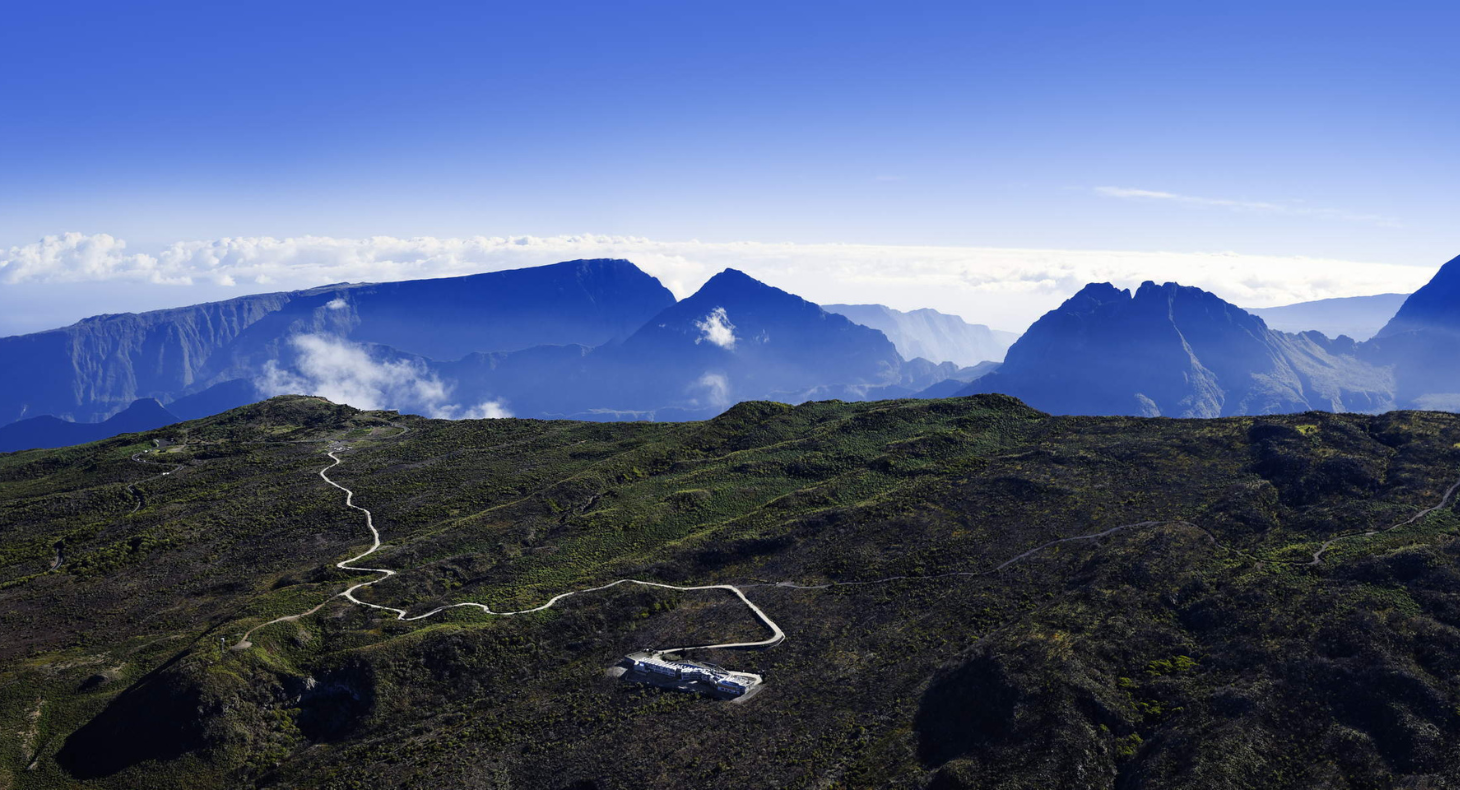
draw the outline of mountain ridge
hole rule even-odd
[[[961,317],[926,308],[908,311],[897,310],[880,304],[828,304],[821,307],[829,312],[841,314],[860,324],[883,331],[905,359],[924,358],[934,362],[952,362],[962,367],[970,367],[986,361],[1001,362],[1008,348],[1018,338],[1018,333],[990,329],[987,325],[969,323]]]
[[[267,361],[284,356],[289,338],[302,333],[321,333],[394,347],[409,354],[412,346],[456,358],[472,351],[508,351],[540,344],[579,342],[592,345],[608,342],[675,300],[667,289],[626,260],[592,259],[452,278],[377,284],[350,284],[240,297],[236,299],[144,313],[92,317],[65,328],[0,339],[0,366],[29,373],[0,393],[0,421],[42,414],[87,421],[104,419],[141,396],[170,401],[231,380],[255,378]],[[523,309],[542,304],[532,321],[523,321]],[[429,305],[412,302],[427,297]]]
[[[1456,673],[1458,415],[1427,412],[1292,415],[1206,420],[1050,416],[1002,395],[933,400],[741,404],[706,422],[643,424],[498,419],[449,421],[354,409],[311,397],[279,397],[213,417],[80,447],[0,455],[0,481],[11,494],[0,531],[0,729],[21,734],[20,747],[0,752],[0,773],[19,790],[59,787],[154,790],[379,786],[738,788],[813,784],[830,775],[849,787],[967,788],[1406,787],[1460,772],[1460,673]],[[764,688],[739,704],[616,678],[625,655],[646,646],[762,640],[762,627],[724,586],[735,586],[788,636],[769,650],[700,650],[693,658],[762,677]],[[353,505],[370,510],[385,539],[369,564],[395,573],[361,589],[368,576],[336,567],[369,545],[371,534]],[[394,618],[470,601],[500,612],[535,609],[572,590],[549,610],[500,618],[471,606],[413,622]],[[625,577],[682,588],[603,587]],[[383,611],[340,598],[350,588]]]
[[[1002,366],[959,393],[1003,392],[1055,413],[1195,417],[1294,412],[1318,408],[1348,411],[1377,411],[1394,407],[1393,382],[1382,369],[1354,357],[1352,341],[1330,340],[1317,331],[1294,336],[1270,330],[1263,320],[1203,290],[1170,282],[1160,285],[1148,280],[1133,293],[1106,283],[1089,284],[1034,324],[1011,348]]]
[[[0,453],[32,449],[46,449],[86,443],[113,437],[118,435],[152,430],[182,421],[154,398],[143,398],[135,401],[125,409],[99,423],[73,423],[48,415],[25,419],[0,427]]]

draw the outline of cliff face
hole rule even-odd
[[[142,396],[168,400],[206,380],[210,373],[208,366],[220,367],[214,355],[236,343],[249,328],[311,292],[262,294],[227,301],[145,313],[96,316],[62,329],[0,339],[0,368],[15,372],[0,393],[0,423],[47,414],[82,422],[99,422]]]
[[[166,403],[220,384],[256,376],[267,361],[281,359],[288,337],[300,333],[323,333],[386,346],[432,359],[455,359],[477,351],[513,351],[536,345],[575,343],[597,345],[625,335],[674,301],[671,292],[627,261],[595,260],[453,278],[367,285],[339,285],[294,292],[266,294],[149,313],[97,316],[63,329],[0,339],[0,369],[18,372],[0,393],[0,424],[44,413],[81,422],[102,421],[138,398],[152,397]]]

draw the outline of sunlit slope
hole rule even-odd
[[[21,735],[0,756],[0,787],[671,787],[827,786],[971,787],[1378,786],[1456,771],[1460,586],[1451,485],[1460,477],[1460,420],[1450,414],[1307,415],[1198,421],[1049,417],[999,395],[945,400],[741,405],[712,421],[680,424],[428,420],[352,409],[309,398],[282,398],[191,423],[74,448],[0,457],[0,727]],[[786,641],[766,651],[710,651],[697,657],[764,676],[766,687],[744,705],[634,687],[603,677],[617,658],[640,647],[761,640],[764,629],[732,596],[623,586],[567,599],[548,611],[506,619],[462,608],[410,624],[336,596],[369,576],[334,567],[371,545],[360,516],[318,475],[337,444],[342,464],[329,472],[372,512],[384,543],[367,564],[400,572],[357,593],[362,600],[417,613],[468,600],[506,612],[538,606],[558,594],[630,577],[679,585],[735,584],[785,630]],[[230,649],[250,627],[324,604],[315,614],[255,631],[248,649]]]

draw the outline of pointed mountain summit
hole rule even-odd
[[[1436,331],[1460,336],[1460,256],[1445,263],[1428,283],[1407,298],[1394,316],[1375,337],[1380,339],[1418,331]]]
[[[759,281],[736,269],[727,269],[713,276],[693,295],[659,313],[624,343],[625,347],[649,346],[708,352],[712,349],[751,355],[761,358],[816,364],[816,358],[824,359],[829,355],[840,363],[875,367],[879,361],[896,355],[896,349],[884,334],[855,323],[802,298]],[[879,359],[861,360],[859,355],[870,354]]]
[[[1460,411],[1460,366],[1455,361],[1460,358],[1460,256],[1445,263],[1431,280],[1408,298],[1389,322],[1363,349],[1365,357],[1379,364],[1392,366],[1397,386],[1396,399],[1401,408]]]
[[[1313,408],[1337,410],[1374,410],[1390,406],[1386,376],[1349,355],[1353,344],[1329,340],[1317,332],[1291,336],[1270,330],[1261,319],[1199,288],[1147,281],[1133,294],[1107,283],[1092,283],[1035,323],[1010,349],[1002,368],[974,382],[963,394],[995,392],[1013,395],[1042,410],[1068,414],[1215,417],[1223,415],[1301,411]]]
[[[727,269],[712,277],[693,295],[659,313],[621,344],[602,349],[591,359],[611,393],[613,408],[640,409],[650,403],[691,413],[713,414],[741,400],[766,399],[798,402],[814,397],[844,397],[850,392],[899,384],[905,363],[885,335],[820,308],[816,304],[759,281],[736,269]]]

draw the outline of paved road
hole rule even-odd
[[[128,515],[136,513],[141,507],[145,506],[145,496],[138,490],[137,486],[158,478],[171,475],[175,472],[184,468],[185,464],[171,464],[172,468],[168,470],[136,482],[127,485],[125,490],[137,500]],[[148,460],[140,457],[156,450],[146,450],[132,455],[130,460],[142,464],[160,466],[170,465]]]
[[[771,633],[769,638],[759,641],[678,647],[657,652],[676,652],[712,649],[762,649],[774,646],[785,639],[785,633],[766,613],[747,598],[741,590],[732,585],[681,586],[630,579],[623,579],[596,587],[563,593],[536,607],[515,611],[496,611],[486,604],[466,602],[442,606],[411,617],[406,610],[363,601],[354,595],[358,591],[397,575],[395,570],[360,566],[353,564],[375,553],[383,543],[370,510],[354,504],[352,490],[329,477],[328,472],[344,462],[335,453],[345,448],[337,446],[326,453],[334,461],[317,473],[326,483],[344,492],[346,507],[361,512],[372,538],[372,546],[358,555],[336,563],[336,567],[345,570],[380,574],[379,578],[353,585],[337,595],[355,604],[392,613],[399,621],[414,621],[428,618],[452,608],[473,607],[495,616],[513,616],[543,611],[572,596],[604,590],[624,584],[630,584],[683,591],[726,590],[739,598]],[[245,649],[251,646],[249,638],[254,632],[276,623],[294,621],[318,611],[327,601],[305,612],[277,618],[250,629],[233,649]]]
[[[326,483],[344,492],[346,507],[361,512],[372,539],[370,549],[336,564],[337,568],[350,571],[379,574],[378,578],[353,585],[336,595],[358,605],[394,614],[396,620],[409,622],[425,619],[454,608],[475,608],[490,615],[507,617],[544,611],[572,596],[600,591],[627,584],[681,591],[724,590],[736,596],[771,634],[765,640],[688,646],[654,650],[658,654],[717,649],[744,650],[769,648],[784,642],[786,635],[771,617],[745,595],[745,589],[765,587],[812,591],[841,587],[877,585],[900,581],[926,581],[957,577],[976,577],[996,574],[1049,548],[1068,542],[1097,540],[1124,530],[1156,526],[1168,522],[1147,520],[1113,527],[1097,532],[1052,540],[1023,552],[990,569],[978,571],[961,571],[919,576],[898,575],[863,581],[835,581],[821,584],[805,585],[790,581],[682,586],[627,578],[594,587],[562,593],[535,607],[514,611],[495,611],[487,603],[465,602],[440,606],[417,615],[410,615],[407,610],[364,601],[355,596],[356,592],[397,575],[395,570],[354,565],[379,550],[383,542],[369,509],[354,504],[352,490],[329,477],[328,472],[344,462],[336,453],[349,448],[337,442],[327,453],[333,462],[317,473]],[[297,620],[314,613],[327,604],[328,600],[307,611],[275,619],[251,628],[233,649],[244,649],[252,646],[249,637],[256,631],[277,623]],[[1382,530],[1387,531],[1411,524],[1446,506],[1460,488],[1458,481],[1447,490],[1439,503],[1415,514],[1405,521]],[[1326,542],[1314,555],[1312,564],[1321,564],[1321,555],[1336,541],[1360,535],[1377,534],[1371,531],[1338,536]]]
[[[1156,525],[1163,522],[1146,521],[1118,526],[1094,533],[1054,540],[1028,550],[989,570],[948,573],[924,576],[893,576],[873,580],[804,585],[789,581],[756,583],[742,585],[720,584],[682,586],[627,578],[594,587],[562,593],[535,607],[513,611],[496,611],[488,604],[465,602],[440,606],[420,614],[410,615],[407,610],[364,601],[355,596],[356,592],[397,575],[396,570],[362,566],[354,564],[378,551],[383,542],[370,510],[354,504],[352,490],[329,477],[328,472],[344,462],[336,453],[348,448],[338,444],[326,453],[333,461],[317,473],[326,483],[344,492],[346,507],[361,512],[372,539],[370,549],[335,564],[342,570],[380,574],[378,578],[355,584],[338,594],[355,604],[394,614],[396,620],[409,622],[425,619],[454,608],[475,608],[490,615],[507,617],[544,611],[572,596],[596,592],[627,584],[681,591],[723,590],[736,596],[771,634],[765,640],[684,646],[654,650],[659,654],[718,649],[735,650],[766,649],[779,644],[787,638],[784,632],[767,613],[745,595],[744,589],[769,586],[801,590],[820,590],[843,586],[860,586],[903,581],[982,576],[997,573],[1052,546],[1065,542],[1095,540],[1126,529]],[[251,646],[249,638],[255,631],[280,622],[294,621],[318,611],[327,601],[305,612],[278,618],[256,626],[247,632],[234,649],[245,649]]]

